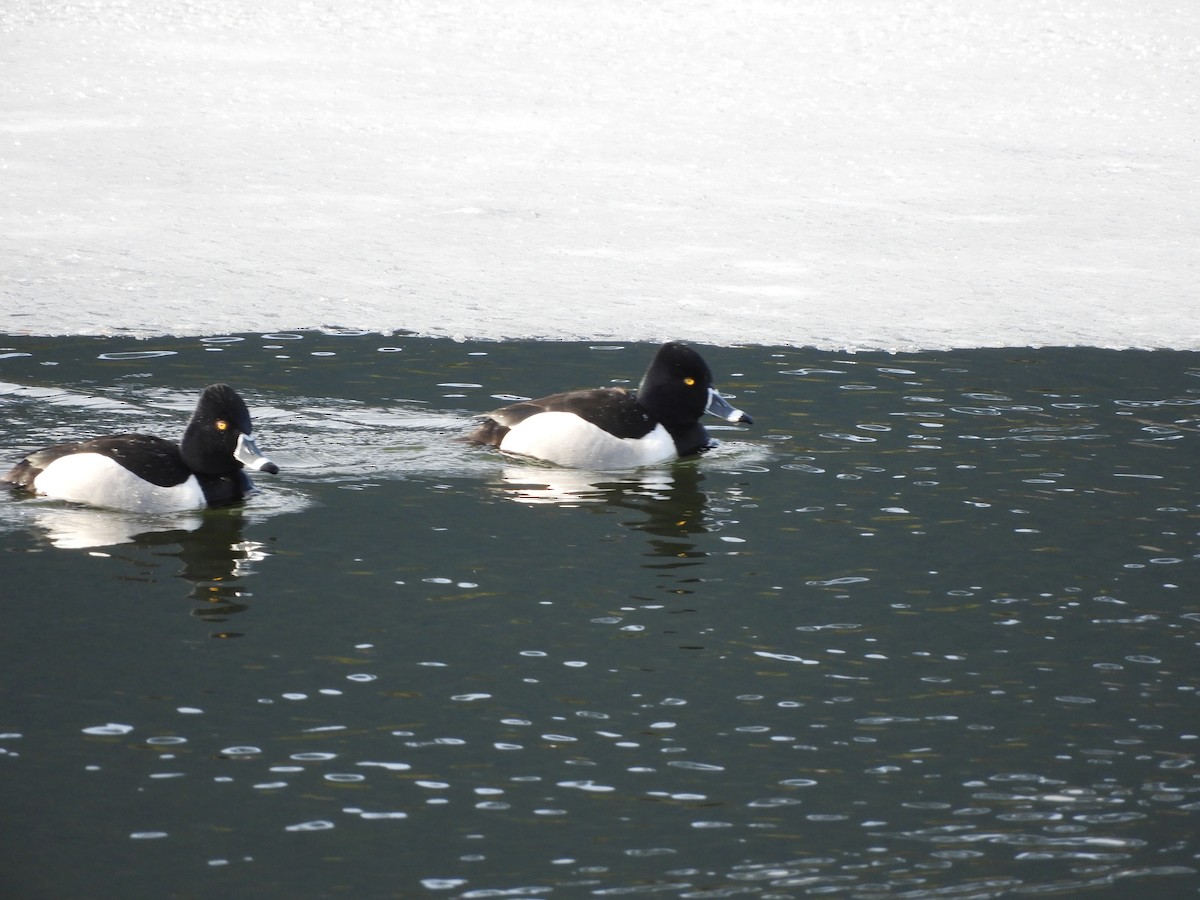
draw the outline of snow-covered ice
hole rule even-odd
[[[392,3],[385,0],[68,2],[7,0],[0,14],[0,333],[207,334],[337,326],[466,338],[661,339],[905,350],[1004,345],[1200,348],[1200,8],[1173,0],[1016,0],[1004,4],[947,0],[644,0]]]

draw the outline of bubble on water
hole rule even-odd
[[[805,665],[819,665],[819,660],[808,659],[793,655],[785,654],[773,653],[765,651],[755,651],[756,656],[788,662],[796,662]]]
[[[247,757],[260,755],[263,751],[260,748],[252,746],[243,746],[239,745],[223,749],[219,751],[219,755],[227,757]]]
[[[591,780],[574,780],[557,782],[557,786],[567,788],[575,789],[587,792],[607,793],[615,791],[615,787],[601,784]]]
[[[114,723],[109,723],[99,726],[94,726],[82,729],[83,733],[91,735],[100,735],[104,736],[121,735],[127,734],[134,730],[134,726]]]
[[[352,807],[342,809],[345,814],[356,815],[361,819],[368,821],[377,820],[400,820],[408,818],[408,813],[401,811],[371,812]]]
[[[780,797],[770,797],[751,801],[747,805],[752,808],[774,808],[793,805],[797,805],[802,802],[794,798]]]
[[[637,858],[646,858],[659,856],[674,855],[678,853],[678,850],[671,848],[660,847],[658,848],[630,849],[623,851],[626,855]]]
[[[335,827],[333,822],[326,820],[314,820],[285,826],[285,831],[290,832],[308,832],[329,830]]]
[[[725,771],[725,767],[720,765],[693,761],[679,760],[667,762],[669,766],[686,769],[694,771],[709,772],[718,772]]]
[[[108,352],[98,355],[97,359],[108,361],[135,360],[158,358],[177,355],[177,351],[159,350],[145,350],[143,351],[130,351]]]
[[[406,771],[411,770],[411,765],[406,763],[396,762],[366,761],[361,761],[356,764],[361,767],[375,767],[382,768],[388,771]]]

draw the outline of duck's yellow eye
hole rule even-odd
[[[215,427],[220,431],[228,430],[228,423],[224,420],[217,419],[215,423]]]
[[[683,380],[685,385],[689,386],[694,386],[696,382],[694,378],[689,377],[685,377]]]

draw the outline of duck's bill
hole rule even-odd
[[[710,388],[709,393],[709,401],[705,412],[733,423],[752,424],[753,420],[748,414],[734,407],[714,389]]]
[[[242,463],[245,468],[270,474],[278,474],[279,470],[278,466],[260,452],[251,435],[241,434],[238,439],[234,454],[235,459]]]

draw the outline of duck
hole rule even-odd
[[[246,470],[278,475],[279,467],[261,452],[253,438],[250,414],[242,397],[227,383],[206,386],[179,443],[148,434],[130,433],[110,435],[50,446],[28,454],[0,479],[0,484],[46,497],[101,507],[147,513],[162,513],[233,505],[255,489]]]
[[[686,344],[672,341],[660,345],[635,392],[616,387],[565,391],[534,400],[521,401],[490,412],[470,433],[466,440],[516,455],[533,458],[567,467],[609,471],[659,465],[707,451],[717,445],[699,421],[707,413],[733,423],[752,424],[752,417],[731,405],[714,386],[711,370],[698,352]]]

